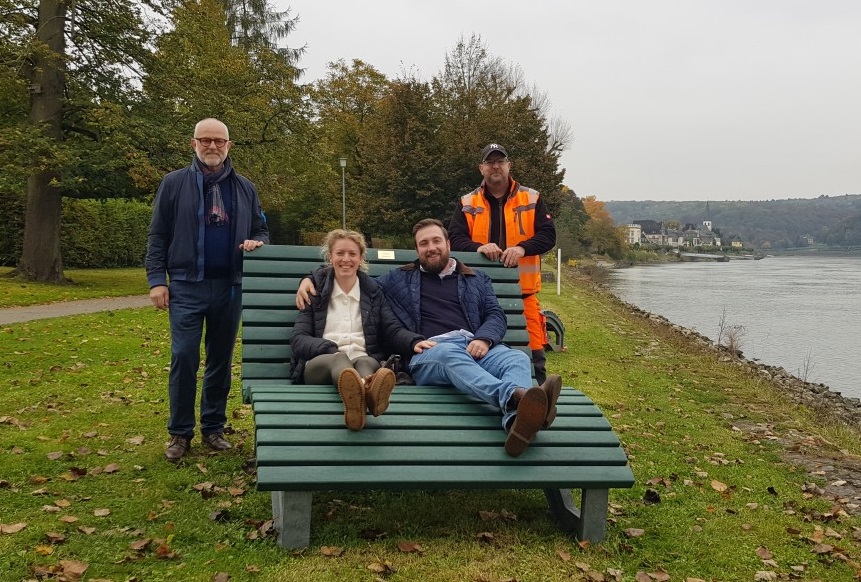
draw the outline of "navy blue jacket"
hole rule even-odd
[[[483,272],[477,271],[458,261],[456,271],[458,278],[458,296],[465,316],[475,337],[491,342],[491,347],[502,342],[507,329],[506,317],[494,293],[491,279]],[[393,270],[377,278],[377,282],[381,285],[396,316],[410,330],[421,333],[421,317],[420,313],[421,293],[421,273],[417,261]]]
[[[386,360],[393,352],[407,359],[412,355],[414,346],[425,337],[404,328],[392,311],[381,288],[373,278],[360,271],[358,275],[360,288],[360,311],[367,354],[379,361]],[[316,270],[311,277],[318,294],[310,297],[310,305],[298,315],[291,336],[292,360],[291,365],[293,383],[302,383],[305,362],[319,355],[337,353],[336,343],[322,338],[326,323],[330,299],[334,288],[334,270],[327,266]]]
[[[150,288],[161,285],[168,285],[166,280],[200,282],[204,275],[204,208],[203,173],[193,164],[188,167],[169,173],[163,179],[156,193],[148,238],[148,244],[145,264]],[[230,223],[233,245],[233,252],[231,264],[231,278],[234,284],[241,284],[243,253],[239,247],[245,239],[269,243],[268,229],[256,189],[251,181],[235,172],[228,157],[225,161],[235,198],[235,202]]]

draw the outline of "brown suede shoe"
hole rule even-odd
[[[366,399],[364,383],[358,373],[354,368],[346,368],[339,375],[337,388],[343,402],[345,423],[350,430],[357,431],[362,430],[365,424],[366,410]]]
[[[191,439],[177,435],[171,435],[171,437],[165,452],[165,457],[168,461],[177,462],[191,449]]]
[[[556,417],[557,413],[557,408],[556,404],[561,392],[562,384],[560,375],[548,375],[544,383],[539,387],[544,391],[547,396],[548,404],[548,408],[546,417],[541,427],[543,429],[549,428]]]
[[[387,368],[380,368],[366,380],[365,386],[366,390],[366,399],[368,412],[374,416],[378,416],[387,410],[389,403],[391,394],[395,385],[396,377],[393,371]]]
[[[207,434],[202,437],[203,442],[211,449],[219,451],[233,449],[232,445],[225,439],[222,432]]]
[[[539,431],[547,415],[548,407],[547,394],[539,387],[532,387],[525,392],[520,400],[515,417],[504,446],[506,453],[515,457],[523,453]]]

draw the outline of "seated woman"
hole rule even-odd
[[[328,233],[322,245],[322,253],[327,266],[316,270],[311,276],[318,293],[310,298],[310,303],[297,317],[291,339],[293,355],[293,381],[299,383],[336,385],[344,405],[346,427],[352,430],[360,430],[365,426],[366,411],[377,417],[387,409],[395,381],[395,372],[380,365],[392,352],[406,356],[425,347],[424,337],[406,330],[391,310],[381,289],[373,278],[367,275],[366,242],[359,232],[337,229]]]

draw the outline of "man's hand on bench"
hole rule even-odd
[[[257,240],[252,240],[248,239],[242,242],[239,246],[240,249],[245,251],[250,252],[264,245],[264,242]]]
[[[306,277],[301,282],[296,294],[296,305],[298,309],[303,310],[310,304],[310,296],[316,296],[317,293],[313,283],[310,278]]]

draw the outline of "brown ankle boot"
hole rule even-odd
[[[378,416],[387,410],[396,379],[394,372],[390,369],[386,368],[380,368],[372,375],[366,378],[366,400],[368,412],[374,416]]]
[[[364,384],[357,371],[353,368],[346,368],[339,375],[337,388],[343,402],[345,423],[350,430],[357,431],[362,430],[365,424],[366,410],[366,396]]]

